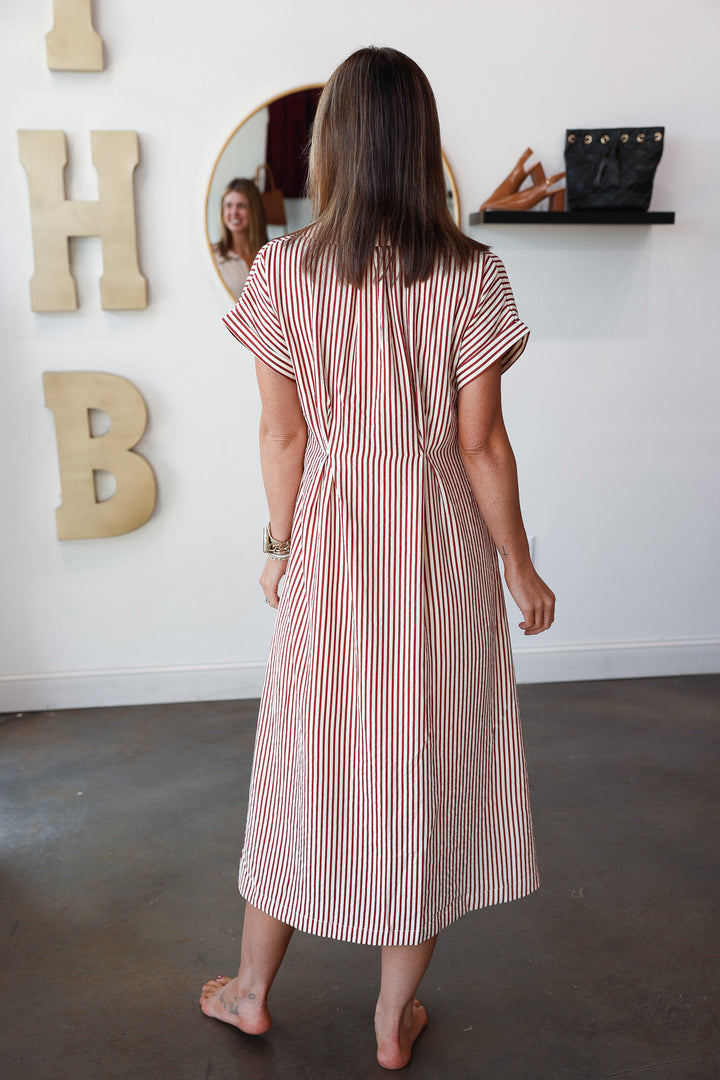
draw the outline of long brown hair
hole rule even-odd
[[[250,222],[248,233],[248,240],[253,260],[259,249],[268,241],[264,208],[258,189],[252,180],[243,178],[234,178],[227,186],[222,196],[220,204],[220,225],[221,233],[218,245],[219,254],[224,258],[233,245],[231,233],[224,221],[224,204],[225,198],[229,193],[234,192],[245,195],[248,203]]]
[[[308,187],[317,221],[309,228],[304,263],[311,273],[327,248],[335,249],[339,276],[356,286],[362,285],[379,238],[399,252],[401,277],[406,285],[429,277],[439,259],[466,264],[480,251],[488,249],[463,234],[452,219],[447,204],[437,108],[431,86],[417,63],[395,49],[370,47],[355,52],[332,74],[321,96],[313,128]]]

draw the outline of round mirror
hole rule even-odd
[[[315,84],[279,95],[260,106],[237,126],[221,149],[212,172],[207,192],[205,218],[208,244],[215,269],[230,295],[237,300],[256,250],[265,241],[308,225],[312,221],[310,201],[304,195],[307,177],[307,152],[313,120],[323,85]],[[448,207],[453,218],[460,227],[460,207],[456,183],[443,153]],[[265,229],[260,224],[264,215]]]

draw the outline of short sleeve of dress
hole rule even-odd
[[[271,292],[268,279],[267,252],[262,248],[255,258],[237,304],[223,317],[223,321],[232,334],[258,358],[277,373],[294,380],[295,373],[287,342]]]
[[[507,370],[523,352],[529,336],[529,329],[519,318],[509,281],[502,261],[494,253],[487,252],[483,257],[479,302],[464,330],[458,346],[455,365],[456,383],[458,390],[481,374],[485,369],[498,360],[502,359],[502,371]]]

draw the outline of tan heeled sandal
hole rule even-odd
[[[546,198],[550,199],[549,208],[554,211],[560,211],[564,210],[565,189],[561,188],[551,192],[549,188],[566,176],[564,171],[545,179],[543,170],[543,179],[539,180],[540,172],[536,173],[539,181],[528,188],[498,199],[493,197],[484,204],[484,209],[524,211],[533,208]],[[535,166],[536,169],[542,170],[542,166]]]
[[[526,162],[533,152],[529,147],[522,155],[510,173],[481,206],[479,210],[488,209],[493,201],[505,198],[517,192],[528,176],[532,175],[537,166],[527,172],[524,167]]]

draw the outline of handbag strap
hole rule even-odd
[[[269,192],[276,190],[276,186],[273,171],[269,163],[266,162],[259,165],[253,178],[253,181],[260,190],[260,174],[264,169],[266,176],[266,182],[269,183]]]

